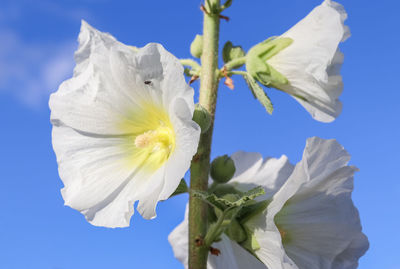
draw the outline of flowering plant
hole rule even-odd
[[[301,161],[293,166],[284,155],[280,158],[264,158],[258,153],[237,152],[231,156],[223,155],[210,162],[210,156],[219,81],[223,81],[229,88],[234,89],[233,75],[242,76],[253,94],[271,115],[274,107],[263,86],[276,88],[291,95],[318,121],[331,122],[340,114],[342,105],[338,99],[344,87],[339,73],[344,57],[337,46],[349,37],[349,29],[344,24],[347,14],[341,5],[330,0],[326,0],[292,28],[280,36],[269,38],[245,51],[228,40],[222,48],[223,67],[218,67],[219,24],[221,19],[229,19],[221,13],[232,5],[232,0],[206,0],[201,9],[204,14],[203,34],[195,37],[190,47],[192,57],[201,59],[178,59],[158,44],[152,43],[140,48],[123,44],[109,34],[101,32],[83,21],[79,38],[79,47],[75,54],[76,65],[72,78],[63,82],[50,99],[53,146],[59,167],[59,175],[64,184],[62,192],[65,204],[81,212],[92,225],[108,227],[127,227],[134,212],[134,203],[138,201],[136,209],[145,219],[155,218],[157,202],[182,193],[190,193],[184,221],[168,236],[175,255],[187,269],[212,268],[347,269],[358,267],[358,260],[368,249],[369,243],[361,228],[359,215],[352,201],[353,177],[358,168],[348,165],[350,156],[336,140],[327,140],[315,137],[308,139]],[[194,91],[189,85],[200,79],[199,100],[195,105]],[[183,177],[190,167],[190,189]],[[189,83],[185,81],[184,73],[189,77]]]

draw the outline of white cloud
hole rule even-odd
[[[10,93],[17,96],[26,104],[34,107],[46,103],[50,93],[56,90],[58,86],[62,81],[71,76],[74,64],[73,57],[73,52],[76,47],[76,41],[64,41],[54,44],[44,44],[26,43],[17,33],[10,30],[0,29],[0,60],[0,91]]]
[[[72,71],[74,66],[73,53],[77,45],[76,39],[70,40],[64,40],[48,42],[40,41],[39,37],[30,42],[24,35],[25,33],[12,26],[21,23],[36,23],[34,22],[27,22],[25,18],[33,13],[40,14],[50,21],[55,17],[60,18],[68,24],[72,22],[78,22],[83,18],[87,18],[91,16],[86,10],[75,6],[63,6],[58,2],[45,0],[36,2],[22,0],[20,1],[10,1],[3,3],[0,12],[0,92],[16,96],[24,103],[32,107],[47,105],[47,101],[50,93],[56,90],[59,84],[64,80],[72,76]],[[38,35],[42,32],[38,30]],[[52,40],[52,38],[47,38],[47,40]]]

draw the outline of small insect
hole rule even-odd
[[[151,84],[151,81],[147,80],[143,82],[147,85]]]

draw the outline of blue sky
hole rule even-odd
[[[0,268],[68,269],[95,268],[183,268],[175,258],[167,241],[168,234],[182,219],[187,196],[183,195],[158,204],[157,219],[150,221],[142,219],[139,214],[134,214],[129,229],[109,229],[90,226],[79,212],[64,206],[59,190],[62,186],[51,144],[51,129],[47,102],[50,93],[56,90],[60,82],[71,76],[74,64],[73,57],[81,19],[85,19],[96,28],[111,33],[122,42],[140,47],[150,42],[158,42],[179,58],[189,58],[189,45],[195,34],[201,33],[202,15],[199,9],[200,1],[147,1],[75,0],[43,1],[1,0],[0,5],[0,121],[2,125],[0,135]],[[375,1],[341,0],[349,14],[348,22],[353,36],[340,46],[345,54],[345,63],[342,70],[345,86],[341,99],[344,105],[343,112],[335,122],[328,124],[316,122],[292,97],[272,89],[268,92],[275,106],[274,114],[270,117],[254,99],[241,78],[234,78],[236,88],[232,91],[221,84],[219,95],[212,155],[229,154],[238,150],[257,151],[266,156],[278,157],[285,153],[293,164],[300,160],[306,139],[312,136],[337,139],[352,155],[351,163],[360,169],[355,178],[354,202],[359,209],[364,230],[370,239],[371,248],[360,261],[360,268],[371,269],[381,268],[394,269],[400,268],[397,258],[400,221],[398,206],[400,202],[400,177],[397,169],[399,165],[400,139],[400,90],[397,80],[399,76],[400,42],[398,12],[400,5],[396,0]],[[270,36],[282,34],[321,2],[316,0],[246,1],[235,0],[233,6],[224,13],[232,19],[221,23],[221,47],[228,39],[246,49]],[[197,81],[193,86],[198,89]]]

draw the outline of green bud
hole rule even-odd
[[[214,159],[211,164],[210,172],[211,176],[215,182],[220,183],[225,183],[229,181],[233,176],[235,172],[235,165],[233,160],[227,155],[223,155]]]
[[[224,4],[223,5],[223,9],[225,9],[231,6],[233,1],[234,0],[226,0]]]
[[[241,46],[235,46],[231,43],[233,42],[227,41],[229,42],[226,42],[223,48],[222,53],[223,61],[226,63],[238,58],[246,56],[245,55],[245,53]],[[242,66],[243,64],[238,65],[240,66],[236,66],[233,68],[238,68]]]
[[[190,52],[193,57],[200,58],[202,54],[203,44],[203,36],[201,35],[196,35],[190,46]]]
[[[193,121],[194,121],[199,125],[201,129],[201,133],[205,133],[209,128],[211,123],[211,118],[209,112],[203,107],[199,104],[196,104],[193,116]]]
[[[258,44],[250,49],[246,57],[246,68],[248,72],[251,76],[262,84],[268,86],[284,85],[289,83],[286,77],[280,73],[270,65],[266,62],[271,58],[290,45],[294,41],[290,38],[271,38]]]

